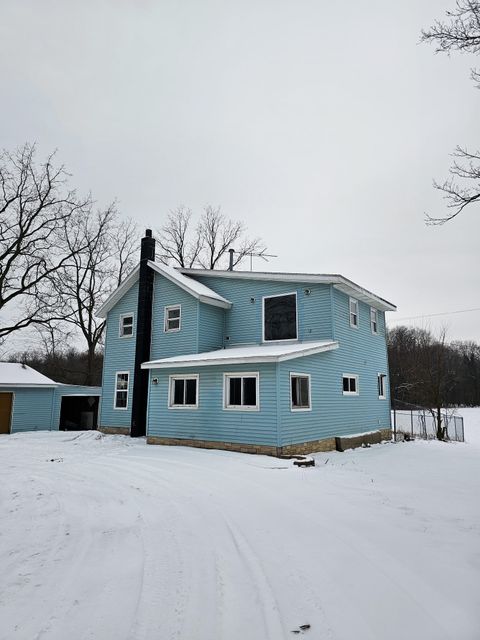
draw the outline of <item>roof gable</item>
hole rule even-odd
[[[21,363],[0,362],[0,386],[19,387],[56,387],[60,385],[29,366]]]
[[[232,303],[205,285],[185,275],[178,270],[170,266],[157,263],[152,261],[148,261],[149,267],[156,273],[164,277],[175,284],[201,302],[223,308],[231,308]],[[120,300],[134,284],[138,281],[140,267],[138,264],[126,278],[97,311],[96,316],[104,318],[108,313]]]

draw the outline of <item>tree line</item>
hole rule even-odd
[[[448,342],[444,331],[437,336],[426,330],[412,327],[400,326],[388,331],[388,353],[392,404],[400,409],[410,405],[433,409],[463,406],[480,406],[480,345],[472,341],[456,341]]]

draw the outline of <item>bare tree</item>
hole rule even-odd
[[[184,206],[181,206],[170,212],[167,218],[167,223],[160,229],[158,244],[162,252],[158,258],[167,263],[171,260],[177,265],[183,268],[191,268],[196,264],[203,247],[203,238],[199,224],[193,229],[192,220],[192,211]]]
[[[453,51],[478,55],[480,51],[480,0],[457,0],[455,7],[452,11],[447,11],[447,22],[436,21],[430,29],[422,31],[422,41],[435,44],[437,52],[449,53]],[[450,178],[441,183],[434,182],[434,187],[442,192],[447,202],[447,207],[450,211],[447,215],[439,217],[427,216],[427,223],[436,225],[443,224],[459,215],[468,206],[475,203],[480,203],[480,150],[472,152],[465,147],[458,146],[453,154],[455,159],[450,171]],[[480,71],[472,68],[471,75],[478,89],[480,87]]]
[[[237,267],[249,254],[264,255],[267,249],[260,238],[248,239],[245,226],[241,221],[233,221],[220,211],[220,207],[215,207],[208,205],[204,209],[197,226],[192,223],[192,211],[182,206],[170,213],[166,223],[161,229],[159,233],[160,238],[158,242],[163,254],[160,259],[167,263],[172,260],[177,266],[191,268],[196,266],[206,269],[218,269],[227,266],[226,259],[229,249],[233,248],[235,252],[233,265]]]
[[[65,239],[67,231],[76,217],[80,217],[90,204],[89,198],[81,200],[73,190],[67,188],[67,174],[63,166],[55,167],[53,154],[48,157],[44,164],[38,166],[35,161],[35,146],[27,144],[13,152],[3,151],[0,157],[0,340],[9,334],[32,325],[38,325],[55,319],[53,311],[56,301],[50,285],[52,277],[67,266],[81,246],[78,242],[72,243],[72,248],[66,248]]]
[[[102,341],[105,327],[105,320],[96,317],[95,313],[109,295],[121,282],[126,274],[134,265],[134,258],[138,245],[138,234],[136,226],[132,221],[121,219],[113,204],[103,211],[92,211],[81,219],[77,219],[76,226],[69,227],[66,237],[67,246],[72,252],[72,259],[68,267],[58,272],[54,282],[65,324],[72,326],[85,340],[87,348],[87,362],[85,384],[92,384],[96,376],[96,352]],[[79,243],[83,246],[80,251],[73,251]]]

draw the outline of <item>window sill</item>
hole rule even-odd
[[[198,409],[198,405],[174,405],[167,407],[172,410],[196,410]]]
[[[243,412],[257,412],[261,411],[259,406],[254,407],[240,406],[224,406],[223,409],[224,411]]]

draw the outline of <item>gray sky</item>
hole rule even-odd
[[[475,61],[465,56],[434,55],[433,47],[418,44],[420,32],[453,5],[453,0],[348,0],[338,3],[315,0],[166,0],[0,1],[0,146],[12,149],[26,141],[37,141],[41,156],[54,149],[73,175],[72,183],[82,191],[91,190],[101,205],[117,198],[121,212],[146,226],[159,227],[168,211],[182,203],[198,211],[206,203],[219,204],[227,215],[244,220],[252,235],[262,236],[276,257],[266,269],[342,274],[397,304],[398,311],[391,319],[480,307],[480,209],[471,209],[444,227],[425,227],[424,211],[437,215],[445,211],[441,198],[432,188],[432,178],[445,178],[456,143],[480,147],[480,94],[468,77]],[[415,321],[434,330],[446,324],[450,339],[480,339],[480,311]]]

